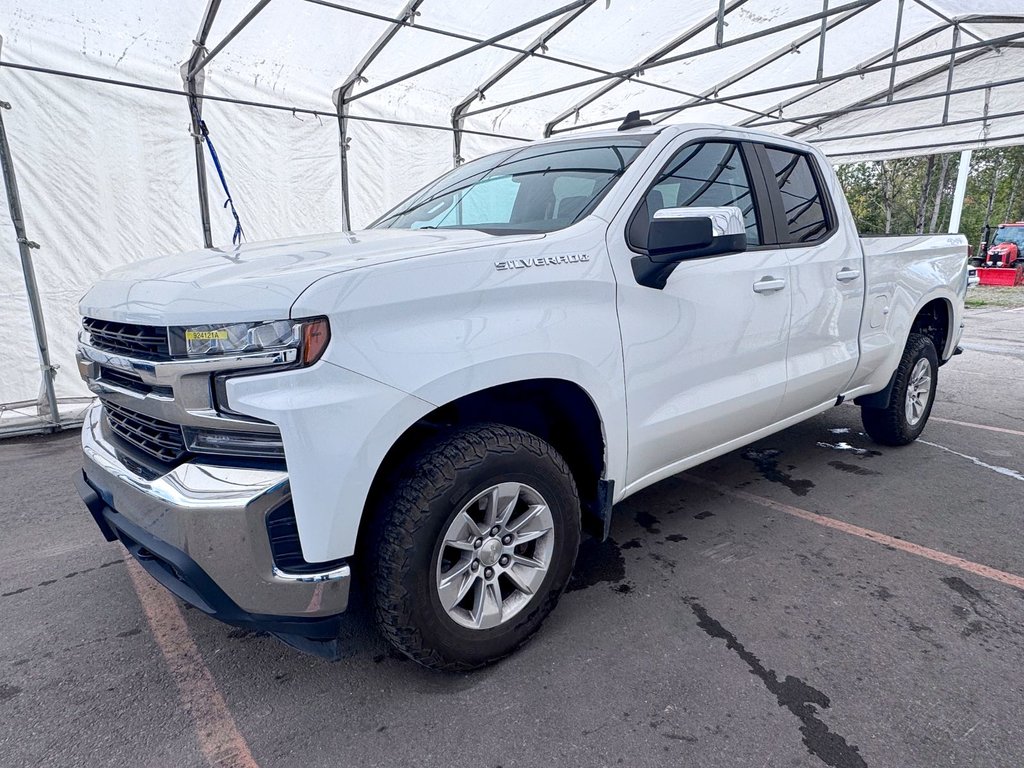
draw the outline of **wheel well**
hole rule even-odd
[[[921,333],[931,338],[941,362],[950,330],[951,314],[948,302],[943,299],[935,299],[924,305],[916,317],[911,328],[911,333]]]
[[[576,384],[560,379],[535,379],[504,384],[470,394],[439,407],[408,428],[390,449],[377,471],[366,502],[359,535],[362,540],[375,508],[410,459],[420,448],[462,425],[490,422],[515,427],[536,435],[552,445],[564,458],[573,474],[584,510],[589,515],[598,514],[603,503],[601,488],[605,450],[600,416],[590,397]]]

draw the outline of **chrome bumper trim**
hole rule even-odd
[[[189,461],[152,480],[139,475],[121,460],[118,449],[104,434],[101,404],[96,403],[86,412],[82,435],[86,477],[110,507],[153,536],[188,555],[240,608],[251,613],[281,616],[309,617],[337,615],[347,608],[351,573],[347,565],[320,574],[293,574],[281,571],[274,565],[265,522],[266,514],[289,499],[290,493],[287,471],[246,467],[228,467]]]

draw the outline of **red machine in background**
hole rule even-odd
[[[1024,284],[1024,221],[1000,224],[989,246],[980,250],[983,255],[970,258],[971,265],[977,267],[981,285],[1015,286]]]

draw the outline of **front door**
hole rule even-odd
[[[755,189],[756,158],[750,145],[729,141],[706,141],[685,143],[658,172],[625,228],[610,227],[608,244],[618,280],[618,305],[626,382],[628,435],[627,485],[644,485],[673,472],[683,461],[775,422],[786,388],[786,352],[789,333],[791,271],[786,251],[762,244],[773,240],[766,232],[774,226],[758,213],[765,208],[763,179]],[[742,253],[681,261],[660,291],[637,284],[628,265],[642,242],[654,212],[665,207],[728,206],[741,208],[747,225],[748,250]]]

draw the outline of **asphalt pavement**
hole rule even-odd
[[[827,766],[843,767],[1024,766],[1024,310],[971,310],[963,354],[942,368],[934,416],[919,443],[897,449],[876,447],[862,434],[858,409],[849,404],[656,486],[617,506],[610,542],[585,541],[571,586],[539,634],[515,656],[485,671],[461,675],[431,673],[392,653],[375,633],[364,609],[347,615],[342,636],[346,657],[334,663],[301,654],[264,635],[229,628],[177,603],[127,563],[121,545],[104,543],[70,482],[79,464],[77,434],[0,441],[0,766],[462,767],[565,766]]]

